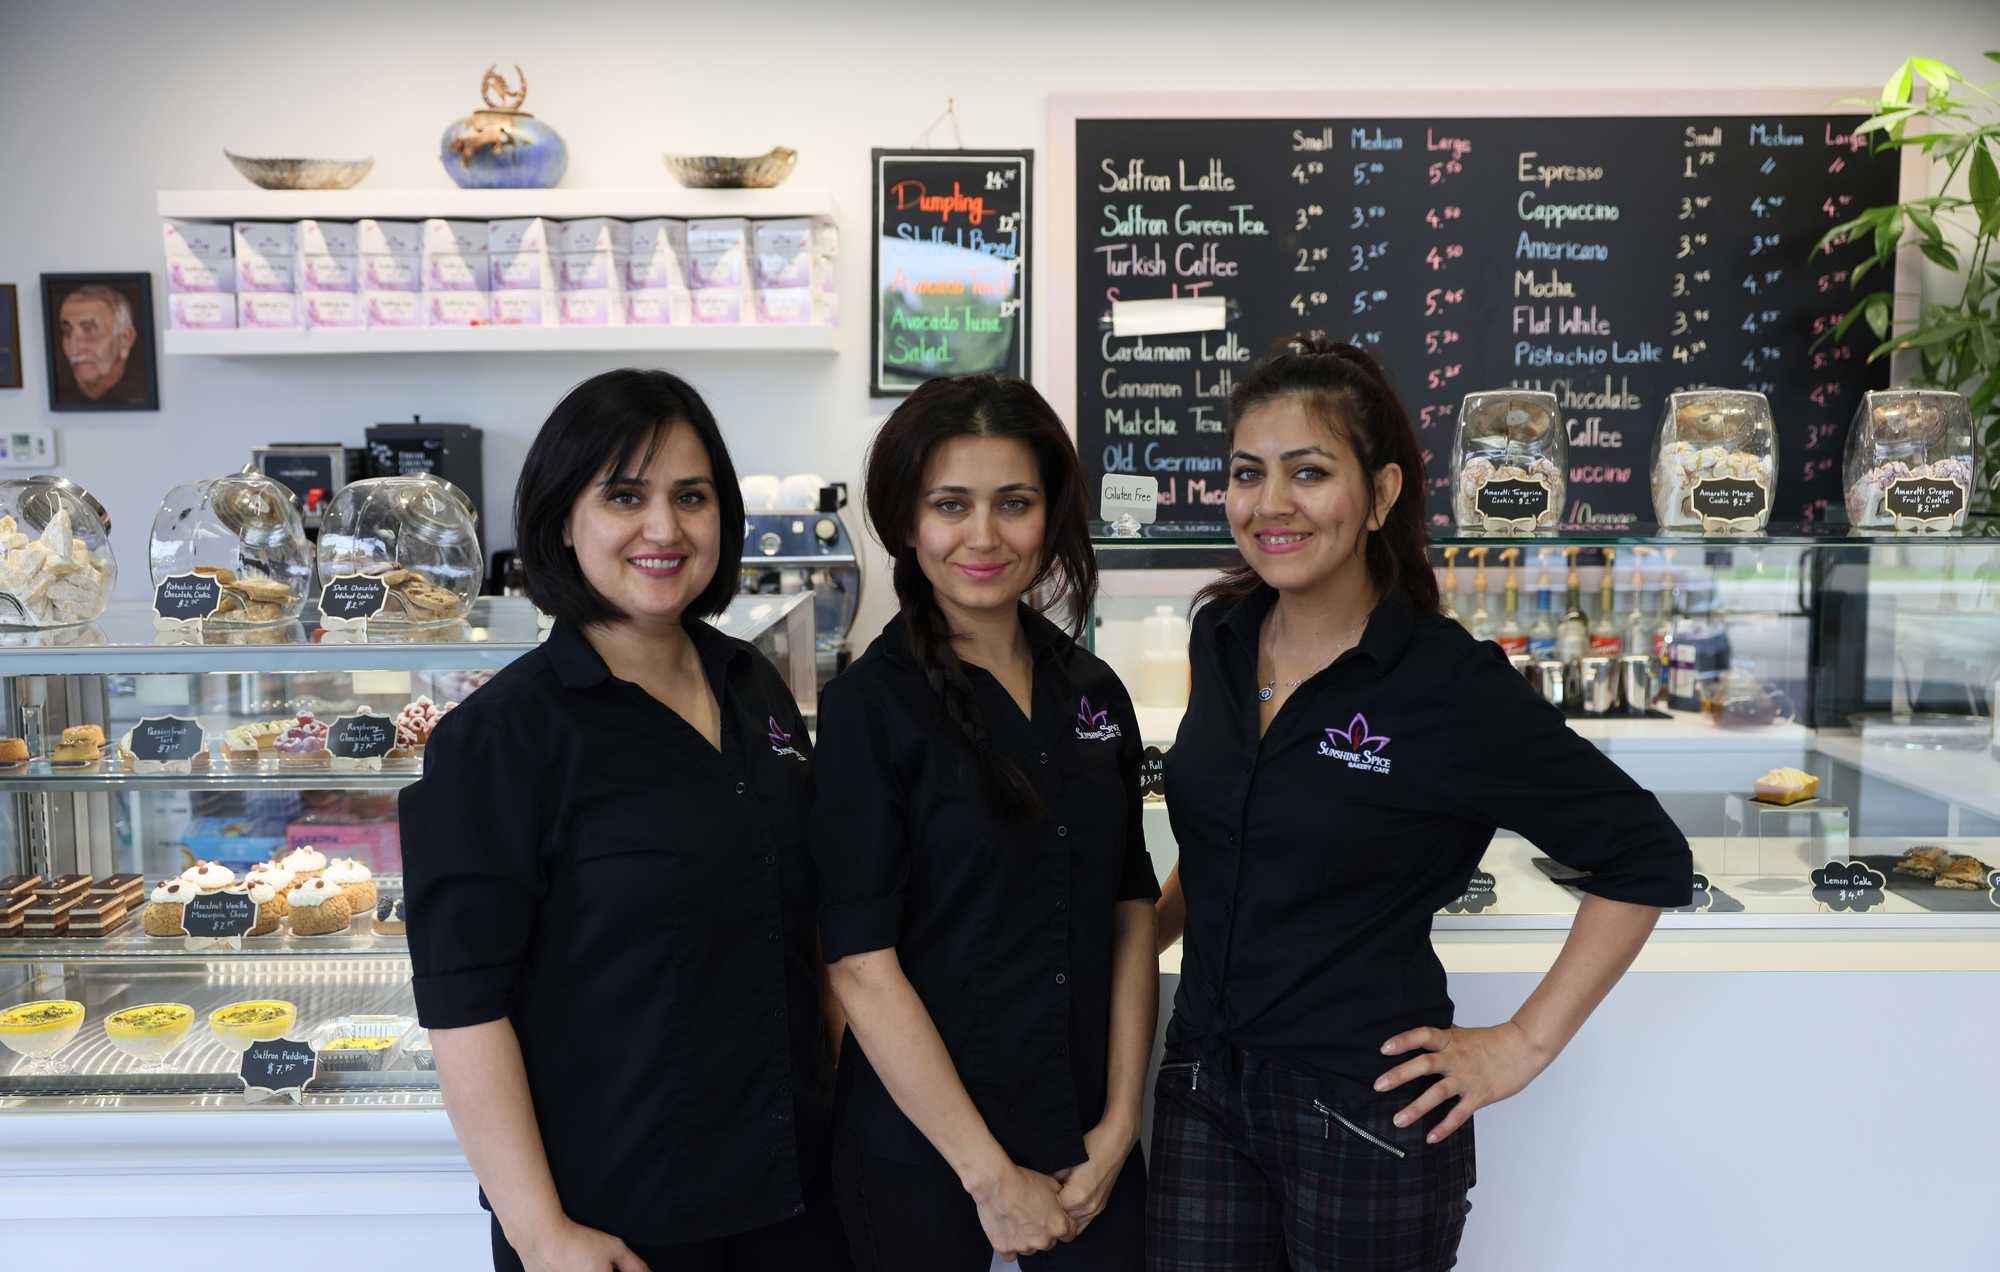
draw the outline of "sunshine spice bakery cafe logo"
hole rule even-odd
[[[807,762],[806,757],[792,745],[792,735],[782,729],[773,717],[767,717],[768,738],[771,745],[772,752],[777,755],[794,757],[802,763]]]
[[[1122,731],[1119,725],[1109,721],[1108,709],[1093,711],[1087,698],[1082,696],[1076,722],[1076,736],[1079,740],[1092,741],[1107,741],[1122,738]]]
[[[1320,741],[1317,748],[1320,755],[1342,761],[1351,769],[1387,774],[1391,769],[1391,760],[1381,754],[1391,740],[1388,736],[1373,735],[1365,716],[1357,712],[1346,729],[1327,728],[1325,740]]]

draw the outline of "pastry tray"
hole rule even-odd
[[[1865,855],[1852,858],[1882,873],[1887,881],[1885,890],[1911,901],[1927,910],[1942,912],[2000,914],[1993,903],[1991,888],[1967,889],[1944,888],[1936,886],[1932,880],[1894,872],[1893,867],[1899,856],[1891,855]]]
[[[1587,873],[1567,866],[1546,857],[1533,858],[1533,864],[1550,880],[1579,898],[1587,894],[1575,885],[1575,881],[1587,877]],[[1711,882],[1710,893],[1711,904],[1702,911],[1691,901],[1687,905],[1670,909],[1667,913],[1743,913],[1746,908],[1742,902]]]

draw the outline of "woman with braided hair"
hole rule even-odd
[[[1136,1143],[1156,1012],[1155,877],[1142,840],[1138,776],[1141,747],[1130,699],[1114,673],[1074,639],[1097,587],[1085,495],[1073,443],[1049,405],[1023,380],[981,375],[930,380],[885,421],[869,453],[865,482],[868,517],[892,559],[900,614],[820,699],[813,857],[820,879],[822,949],[847,1018],[835,1093],[836,1198],[859,1269],[983,1272],[993,1256],[1036,1255],[1036,1267],[1137,1270],[1143,1261],[1144,1167]],[[1029,597],[1044,596],[1068,626],[1044,618]]]

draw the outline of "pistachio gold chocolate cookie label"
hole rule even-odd
[[[314,1048],[307,1042],[286,1037],[274,1040],[253,1042],[242,1056],[239,1068],[246,1102],[254,1103],[278,1099],[301,1100],[303,1088],[318,1076],[319,1060]]]
[[[329,580],[322,589],[319,606],[322,625],[329,626],[355,624],[379,617],[386,606],[389,591],[381,577],[358,574],[339,575]]]
[[[171,575],[160,580],[155,590],[153,605],[156,624],[178,626],[199,623],[214,616],[221,604],[222,591],[219,579],[212,575],[189,572]]]

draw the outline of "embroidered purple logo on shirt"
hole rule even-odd
[[[1387,735],[1374,735],[1365,716],[1358,711],[1345,729],[1325,728],[1326,739],[1318,744],[1318,754],[1343,761],[1352,769],[1382,773],[1390,772],[1391,760],[1381,754],[1391,740]]]
[[[793,735],[783,730],[773,717],[767,717],[768,737],[774,754],[792,756],[802,762],[806,762],[806,757],[790,744]]]
[[[1079,740],[1096,741],[1115,740],[1123,735],[1119,725],[1110,721],[1108,709],[1093,711],[1087,697],[1081,697],[1076,725],[1076,735]]]

